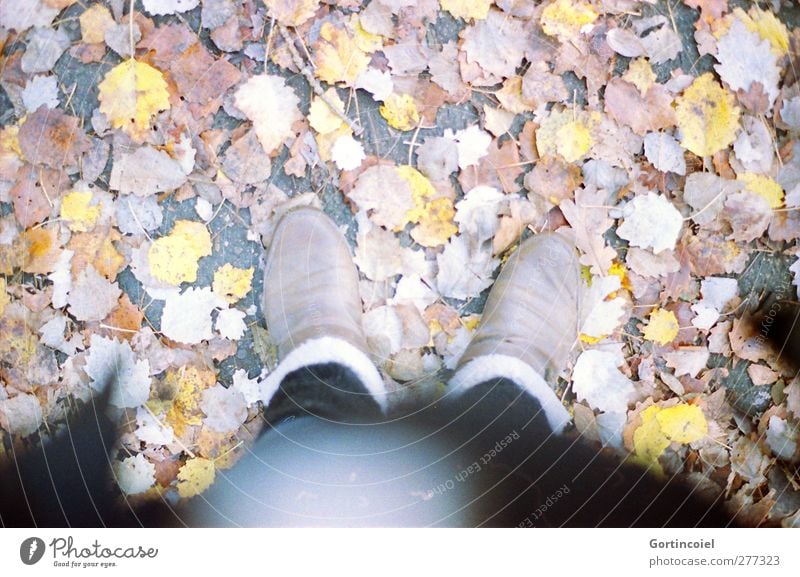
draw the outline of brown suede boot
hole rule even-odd
[[[367,354],[368,349],[362,326],[362,307],[358,285],[358,274],[345,239],[332,221],[322,211],[304,206],[287,213],[277,225],[268,251],[264,277],[263,309],[268,330],[277,347],[279,365],[262,383],[262,398],[267,404],[286,375],[297,369],[316,364],[337,363],[345,366],[354,372],[383,409],[387,409],[387,395],[383,380]]]
[[[580,267],[575,248],[558,234],[539,234],[523,242],[515,253],[511,255],[490,291],[479,326],[459,363],[451,384],[454,394],[458,394],[479,383],[501,377],[516,381],[539,400],[552,428],[559,433],[569,420],[569,415],[551,388],[577,340],[579,316]]]

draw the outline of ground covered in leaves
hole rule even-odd
[[[135,1],[27,0],[0,5],[0,452],[25,451],[37,430],[57,431],[66,411],[110,385],[121,441],[114,462],[115,481],[128,498],[187,498],[204,492],[219,469],[231,467],[261,427],[259,381],[276,363],[260,310],[261,247],[281,213],[303,203],[321,206],[343,226],[359,269],[369,344],[401,406],[439,394],[480,318],[482,302],[504,258],[530,233],[554,229],[574,240],[584,266],[585,295],[580,340],[558,386],[579,433],[664,475],[683,475],[701,491],[722,495],[745,524],[800,525],[800,381],[792,364],[768,345],[771,317],[797,299],[800,270],[800,107],[798,14],[791,2],[718,0],[496,0],[348,0],[332,3],[309,0],[149,0]]]

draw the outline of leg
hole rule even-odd
[[[700,493],[676,479],[658,479],[640,467],[624,463],[617,457],[585,442],[574,434],[556,434],[549,424],[541,403],[521,386],[508,379],[498,378],[476,384],[465,393],[447,404],[446,418],[453,426],[453,435],[449,441],[462,454],[463,470],[474,470],[468,480],[480,498],[469,505],[473,510],[469,517],[479,520],[477,525],[502,527],[605,526],[686,527],[703,526],[714,527],[727,526],[731,520],[714,498]]]

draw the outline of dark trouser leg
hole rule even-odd
[[[459,437],[464,441],[459,451],[463,455],[464,469],[476,471],[464,482],[473,482],[480,497],[472,506],[484,526],[651,526],[726,526],[730,519],[720,508],[675,479],[658,480],[637,466],[623,464],[619,458],[581,440],[575,435],[554,435],[547,424],[538,401],[510,380],[495,379],[475,386],[456,399],[444,401],[446,418],[453,426],[453,442]]]

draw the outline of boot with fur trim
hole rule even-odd
[[[356,374],[383,411],[387,410],[387,394],[383,380],[367,354],[367,345],[362,326],[362,308],[358,284],[358,275],[345,239],[332,221],[321,210],[303,206],[283,216],[276,228],[268,251],[264,277],[264,311],[267,327],[277,347],[279,365],[261,384],[261,399],[267,404],[286,375],[298,369],[320,364],[335,363],[345,366]]]
[[[540,234],[526,240],[508,260],[489,293],[480,324],[460,361],[450,384],[453,394],[457,395],[477,384],[496,378],[507,378],[521,385],[538,399],[552,429],[559,433],[569,421],[568,413],[550,387],[565,364],[578,336],[580,269],[575,249],[567,240],[556,234]]]

